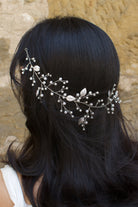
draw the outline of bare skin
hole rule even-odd
[[[13,207],[14,205],[13,201],[11,200],[7,189],[2,175],[1,170],[0,171],[0,207]],[[19,179],[21,186],[24,197],[24,199],[26,203],[26,204],[31,205],[31,204],[24,191],[22,184],[22,178],[21,174],[17,173],[17,175]],[[42,178],[42,177],[40,177],[40,178],[36,183],[34,187],[34,197],[35,199],[38,191],[38,189],[39,188]]]

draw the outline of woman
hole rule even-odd
[[[15,94],[19,101],[22,109],[26,117],[26,125],[29,131],[29,135],[24,144],[21,150],[14,151],[10,146],[7,152],[7,161],[5,167],[1,169],[1,175],[0,182],[1,186],[0,207],[24,206],[28,205],[45,207],[138,207],[138,146],[136,141],[132,141],[132,135],[127,131],[120,106],[120,101],[117,89],[119,80],[120,68],[118,56],[114,46],[111,40],[105,32],[95,25],[83,19],[75,17],[54,17],[56,18],[47,19],[39,23],[27,32],[22,38],[18,46],[12,61],[10,69],[11,80]]]

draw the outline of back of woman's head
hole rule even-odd
[[[39,206],[56,207],[66,207],[70,206],[75,207],[85,206],[108,207],[112,206],[129,207],[136,206],[138,189],[138,175],[136,175],[137,166],[133,163],[133,159],[137,159],[137,149],[130,140],[126,129],[119,102],[114,102],[114,114],[108,114],[105,107],[97,108],[93,109],[94,113],[94,118],[89,120],[84,132],[78,124],[78,120],[82,116],[81,112],[77,111],[75,104],[70,102],[69,107],[75,114],[74,119],[68,114],[60,113],[60,104],[57,100],[57,95],[51,96],[49,91],[45,91],[42,101],[36,99],[36,90],[40,85],[39,79],[32,88],[30,77],[30,71],[26,71],[22,74],[22,68],[25,68],[28,62],[26,58],[25,48],[27,48],[30,57],[35,57],[37,66],[40,66],[40,72],[43,74],[51,73],[54,81],[61,77],[68,81],[68,85],[67,94],[74,96],[84,88],[88,91],[99,91],[99,95],[90,98],[91,102],[97,103],[97,99],[103,99],[104,103],[107,101],[108,91],[112,89],[114,84],[118,85],[120,69],[118,56],[114,46],[111,40],[105,32],[95,25],[83,19],[75,17],[54,17],[56,18],[47,19],[39,23],[31,29],[22,37],[14,56],[10,68],[11,80],[19,93],[21,106],[26,117],[26,125],[30,134],[18,156],[15,156],[11,150],[8,151],[8,155],[9,163],[17,170],[23,174],[23,184],[26,192],[31,202],[35,206],[33,194],[33,185],[42,174],[43,178],[38,195],[38,200]],[[19,69],[20,74],[20,78],[17,78],[16,73]],[[128,169],[127,173],[124,169]]]

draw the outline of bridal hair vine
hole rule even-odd
[[[32,59],[29,55],[28,50],[29,49],[25,48],[26,56],[26,60],[28,63],[25,67],[21,69],[21,73],[23,74],[27,71],[31,72],[30,73],[30,79],[32,87],[36,85],[36,78],[40,84],[41,85],[37,86],[36,92],[36,96],[39,100],[43,99],[44,95],[44,91],[49,91],[51,96],[55,95],[59,96],[57,102],[60,103],[61,109],[60,107],[60,112],[62,112],[66,114],[71,114],[69,115],[73,118],[74,116],[73,111],[69,110],[66,106],[67,102],[73,102],[76,106],[76,110],[80,111],[78,112],[83,112],[83,111],[80,106],[81,104],[86,106],[88,108],[84,111],[84,115],[81,116],[78,121],[78,125],[81,125],[83,130],[85,130],[85,125],[88,124],[88,119],[93,119],[94,117],[94,113],[93,109],[106,108],[108,114],[114,114],[114,110],[115,104],[113,103],[120,103],[121,101],[118,95],[118,91],[116,89],[116,84],[114,84],[112,90],[108,90],[108,94],[107,101],[108,102],[104,103],[103,99],[98,99],[96,103],[97,104],[89,103],[88,104],[88,100],[90,96],[95,96],[99,95],[99,91],[94,92],[90,91],[88,93],[86,88],[84,88],[78,93],[76,93],[76,96],[70,95],[69,95],[64,91],[69,89],[66,85],[69,81],[67,80],[63,80],[63,79],[64,78],[60,77],[55,81],[51,80],[52,74],[49,73],[45,74],[41,74],[40,70],[40,66],[36,64],[36,60],[33,56]],[[59,82],[63,84],[60,90],[56,91],[55,91],[50,87],[53,86],[57,86]]]

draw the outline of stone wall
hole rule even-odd
[[[25,120],[17,103],[10,88],[9,73],[8,69],[10,64],[10,61],[18,42],[23,34],[38,21],[48,16],[48,5],[47,0],[0,0],[0,153],[6,150],[4,146],[3,148],[3,144],[7,146],[10,142],[10,141],[14,140],[14,136],[18,137],[22,141],[26,133],[24,127]]]
[[[64,15],[68,14],[69,15],[78,16],[86,19],[96,24],[109,34],[116,46],[119,54],[122,69],[126,70],[130,68],[138,74],[137,66],[137,62],[138,46],[137,48],[138,32],[137,26],[138,13],[136,9],[137,4],[137,0],[80,0],[82,1],[74,0],[48,0],[49,10],[49,16],[52,17],[58,15]]]
[[[45,17],[51,17],[59,15],[63,16],[68,15],[78,16],[86,19],[98,25],[109,34],[115,44],[120,58],[121,66],[120,90],[120,94],[123,101],[121,105],[125,115],[135,128],[138,129],[137,115],[138,97],[137,93],[138,87],[138,65],[137,58],[138,48],[136,44],[138,39],[137,20],[138,14],[136,11],[136,4],[137,0],[71,0],[0,0],[0,81],[0,132],[0,144],[4,143],[6,137],[13,136],[23,139],[24,135],[24,118],[20,111],[18,105],[13,97],[9,84],[8,69],[11,57],[20,38],[26,30]]]

